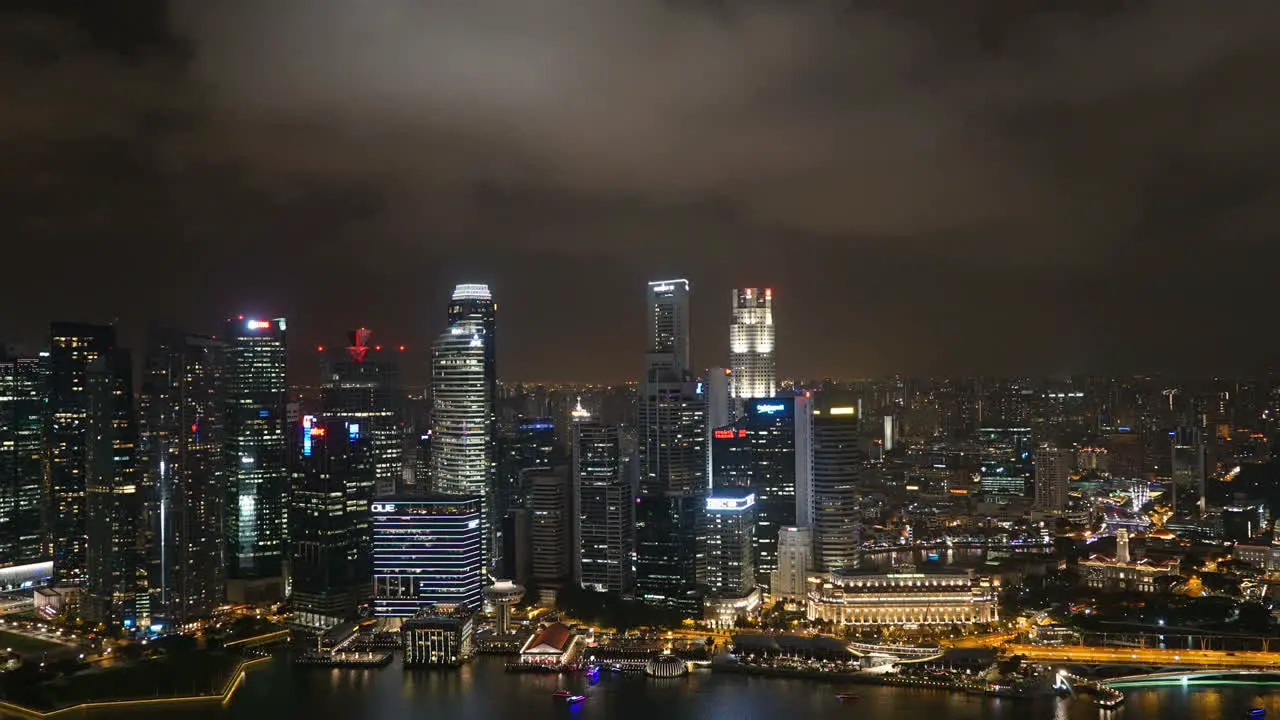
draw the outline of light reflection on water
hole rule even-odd
[[[445,718],[452,720],[491,720],[495,718],[601,720],[728,720],[854,717],[882,720],[1164,720],[1241,720],[1252,705],[1266,707],[1271,717],[1280,717],[1280,694],[1270,695],[1265,687],[1237,685],[1217,687],[1197,686],[1126,690],[1127,703],[1116,710],[1102,710],[1086,698],[1015,700],[958,694],[944,691],[865,686],[849,687],[821,682],[698,672],[686,678],[658,682],[635,676],[603,675],[596,684],[584,677],[505,673],[502,658],[487,657],[459,670],[403,669],[398,662],[379,670],[337,670],[293,667],[281,658],[252,672],[240,693],[224,708],[182,709],[184,720],[328,720],[335,718],[402,720]],[[175,717],[173,709],[143,713],[95,713],[93,717],[110,719]],[[550,698],[557,688],[571,689],[589,698],[578,706],[567,706]],[[835,692],[856,692],[863,698],[855,704],[841,704]]]

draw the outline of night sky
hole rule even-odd
[[[850,0],[372,0],[6,1],[0,15],[0,230],[5,252],[0,339],[37,343],[51,319],[119,321],[127,343],[140,345],[147,320],[213,333],[229,312],[288,316],[300,378],[313,372],[308,350],[364,323],[384,342],[417,347],[409,377],[425,375],[425,348],[443,325],[448,291],[456,282],[489,282],[499,302],[499,373],[506,379],[609,381],[635,377],[642,366],[644,281],[682,275],[694,284],[695,361],[701,366],[725,363],[731,287],[774,287],[781,375],[861,377],[892,372],[1226,371],[1267,368],[1279,351],[1280,217],[1280,3],[1275,0]]]

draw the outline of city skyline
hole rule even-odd
[[[511,0],[495,0],[427,24],[437,44],[415,36],[416,2],[387,0],[389,24],[277,0],[274,13],[253,13],[232,5],[149,0],[116,14],[73,2],[4,22],[0,71],[15,79],[0,135],[13,150],[0,181],[12,208],[0,226],[35,267],[0,287],[0,301],[34,311],[0,319],[4,341],[37,342],[48,320],[119,321],[122,345],[141,348],[147,321],[209,333],[217,313],[233,309],[293,319],[297,376],[315,367],[296,351],[362,325],[409,347],[409,366],[425,368],[438,300],[458,281],[488,282],[507,302],[499,362],[508,378],[611,381],[633,378],[640,309],[625,288],[678,272],[696,284],[694,366],[713,365],[725,342],[719,301],[735,286],[774,287],[781,376],[874,376],[892,373],[1225,372],[1262,369],[1280,350],[1280,340],[1255,331],[1264,322],[1277,227],[1274,138],[1261,120],[1274,117],[1275,52],[1264,32],[1280,8],[1262,1],[1225,14],[1202,2],[1030,6],[986,0],[928,13],[867,3],[833,14],[826,3],[727,5],[721,18],[697,4],[624,1],[584,12],[575,28],[559,27]],[[344,44],[370,49],[369,65],[338,72]],[[591,352],[552,357],[540,350],[551,333]],[[530,32],[512,48],[496,17],[527,19]],[[766,51],[797,33],[809,35],[801,53]],[[683,39],[671,64],[658,51],[668,31]],[[284,62],[276,51],[281,26],[297,44]],[[492,78],[529,76],[526,94]],[[467,49],[444,63],[434,54],[459,42]],[[33,66],[17,48],[33,48],[48,60]],[[601,59],[588,35],[620,54]],[[1232,312],[1219,312],[1215,292],[1230,296]],[[556,309],[566,302],[575,308],[572,324]],[[695,79],[682,71],[691,65],[711,68]],[[654,31],[621,41],[636,26]]]

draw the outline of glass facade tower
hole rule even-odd
[[[730,329],[731,390],[733,397],[741,403],[745,400],[774,397],[777,386],[775,359],[775,333],[772,314],[773,293],[771,289],[746,288],[733,291],[733,322]]]

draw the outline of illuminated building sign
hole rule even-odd
[[[385,503],[383,504],[375,503],[370,505],[371,512],[380,513],[385,513],[394,512],[396,506],[392,503]]]
[[[755,494],[750,494],[742,498],[721,498],[711,497],[706,499],[706,510],[711,511],[737,511],[744,510],[751,507],[755,502]]]
[[[360,425],[357,423],[349,423],[348,426],[348,435],[349,439],[353,441],[359,438],[360,434]]]
[[[853,415],[855,411],[853,407],[836,407],[829,410],[829,415]]]
[[[669,292],[674,290],[674,285],[665,284],[652,287],[655,292]]]
[[[712,432],[715,439],[731,439],[735,437],[735,432],[732,430],[716,430]]]
[[[267,329],[271,327],[271,321],[247,320],[246,325],[247,329],[252,330],[263,329]]]
[[[763,414],[775,414],[786,410],[786,405],[779,403],[760,403],[756,405],[756,412]]]
[[[303,456],[310,456],[312,453],[312,443],[311,438],[315,429],[315,416],[311,415],[304,415],[302,419],[303,433]]]

